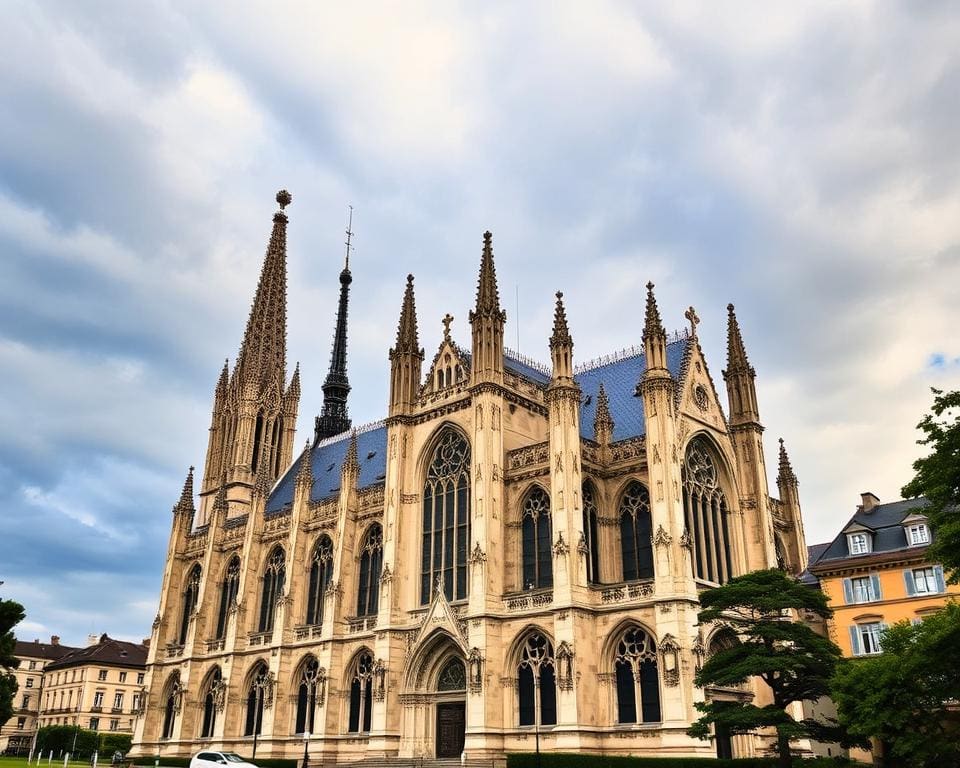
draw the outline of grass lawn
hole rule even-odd
[[[0,757],[0,768],[27,768],[28,765],[26,755],[19,757]],[[90,768],[89,761],[75,762],[71,761],[68,765],[68,768]],[[63,760],[54,758],[50,764],[50,768],[63,768]],[[46,768],[48,762],[46,756],[39,763],[39,768]],[[108,759],[104,768],[109,768],[110,764]],[[31,766],[36,766],[36,762],[28,764]],[[104,763],[98,763],[98,768]]]

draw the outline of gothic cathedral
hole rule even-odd
[[[690,330],[668,337],[649,283],[640,347],[577,367],[562,296],[558,292],[547,367],[504,350],[505,313],[500,304],[490,232],[484,235],[469,349],[452,340],[448,315],[443,338],[426,371],[419,340],[413,276],[407,277],[390,364],[388,416],[383,422],[350,428],[346,363],[350,255],[343,270],[330,371],[312,441],[296,456],[292,447],[301,390],[299,370],[286,378],[286,193],[282,191],[248,324],[232,371],[225,365],[216,386],[207,455],[195,507],[192,467],[174,514],[134,751],[141,755],[187,755],[213,747],[264,757],[299,757],[308,734],[311,760],[342,762],[388,757],[496,759],[509,752],[541,750],[644,755],[754,755],[765,745],[759,737],[716,734],[708,743],[685,735],[703,698],[764,698],[764,690],[697,688],[692,678],[706,657],[732,640],[727,629],[697,626],[698,590],[753,569],[777,567],[799,574],[807,564],[796,477],[780,444],[777,499],[770,496],[755,381],[732,304],[729,308],[725,414],[698,340],[696,313],[689,309]]]

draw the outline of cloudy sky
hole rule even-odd
[[[960,15],[951,3],[714,3],[368,4],[347,11],[344,4],[43,2],[9,1],[0,7],[0,574],[2,594],[28,606],[21,637],[59,636],[76,645],[94,631],[135,640],[147,635],[155,612],[171,514],[188,464],[202,464],[214,384],[224,357],[235,357],[257,278],[279,187],[289,188],[289,360],[301,362],[304,382],[298,446],[311,428],[328,359],[347,204],[356,209],[350,337],[351,412],[356,424],[385,415],[387,357],[407,271],[416,274],[422,340],[429,352],[441,339],[441,316],[452,311],[455,337],[465,343],[483,230],[492,229],[511,346],[546,360],[553,290],[564,289],[579,361],[640,342],[643,283],[654,280],[666,325],[678,329],[691,303],[702,317],[700,336],[718,384],[725,354],[725,305],[735,302],[757,379],[768,457],[782,434],[801,482],[808,542],[830,539],[853,511],[863,489],[894,500],[917,454],[915,425],[931,402],[929,387],[960,387]]]

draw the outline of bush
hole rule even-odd
[[[70,752],[77,758],[88,758],[98,748],[99,740],[97,732],[68,725],[54,725],[41,727],[37,733],[37,745],[39,750],[46,754],[52,750],[55,757],[59,757],[62,753]]]
[[[99,745],[100,756],[110,759],[115,751],[119,751],[125,754],[130,750],[132,743],[132,737],[130,734],[112,733],[104,733],[100,735],[100,747]]]
[[[777,764],[776,757],[762,758],[723,759],[692,757],[647,757],[613,756],[571,753],[541,753],[539,759],[539,768],[775,768]],[[794,765],[803,768],[830,768],[856,765],[845,758],[821,758],[802,760],[798,758],[794,760]],[[536,753],[515,753],[507,755],[507,768],[538,768],[538,758]]]
[[[146,768],[153,768],[155,761],[159,761],[159,765],[165,768],[189,768],[191,757],[142,756],[133,759],[134,765]],[[249,757],[240,755],[247,761],[252,762],[260,768],[297,768],[299,761],[295,759],[269,758],[258,758],[252,761]]]

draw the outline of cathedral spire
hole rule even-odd
[[[273,227],[254,300],[234,370],[234,380],[239,386],[248,382],[260,384],[260,390],[276,381],[282,382],[285,378],[286,326],[286,227],[288,220],[284,210],[293,198],[285,189],[275,195],[280,208],[273,216]]]
[[[358,475],[360,470],[358,455],[358,448],[357,433],[355,429],[352,432],[348,446],[348,449],[341,469],[343,476],[352,475]]]
[[[503,331],[507,313],[501,309],[496,277],[492,246],[492,234],[488,230],[485,234],[479,275],[475,309],[470,312],[469,318],[472,328],[472,346],[471,369],[474,383],[487,380],[497,381],[502,378],[503,368]]]
[[[798,481],[793,469],[785,447],[783,438],[779,438],[779,463],[777,481],[778,486],[782,489],[787,485],[797,485]]]
[[[308,439],[302,452],[298,469],[295,479],[295,486],[298,488],[305,488],[309,498],[309,494],[313,484],[312,463],[311,444],[309,439]]]
[[[423,350],[419,346],[414,289],[414,278],[412,274],[408,275],[399,320],[395,347],[390,350],[391,375],[389,412],[391,416],[409,412],[418,397],[421,380],[421,370],[423,359]]]
[[[731,425],[747,424],[751,423],[759,426],[759,415],[755,384],[755,372],[748,360],[743,340],[733,304],[728,304],[728,351],[727,368],[722,372],[728,391],[730,421]]]
[[[597,397],[597,402],[594,423],[594,438],[596,442],[602,446],[607,445],[611,442],[615,425],[609,410],[609,401],[603,384],[601,381]]]
[[[666,332],[665,332],[654,292],[654,285],[651,281],[646,284],[647,291],[644,328],[642,338],[645,347],[646,367],[645,378],[669,376],[666,360]]]
[[[322,387],[324,394],[324,401],[321,415],[315,421],[315,441],[345,432],[350,428],[351,422],[348,416],[347,399],[351,388],[347,377],[347,324],[349,289],[352,279],[349,264],[352,233],[352,205],[350,211],[350,221],[347,228],[346,253],[344,267],[339,276],[340,292],[329,371]]]
[[[556,294],[556,300],[553,330],[549,343],[553,366],[552,377],[554,383],[563,382],[569,384],[572,379],[572,360],[573,340],[569,330],[563,299],[563,293],[559,291]]]
[[[180,498],[173,509],[174,515],[185,514],[191,517],[195,511],[193,498],[194,492],[194,467],[190,465],[183,487]]]
[[[229,361],[225,359],[215,390],[214,412],[219,414],[226,402],[228,392],[229,378]]]

